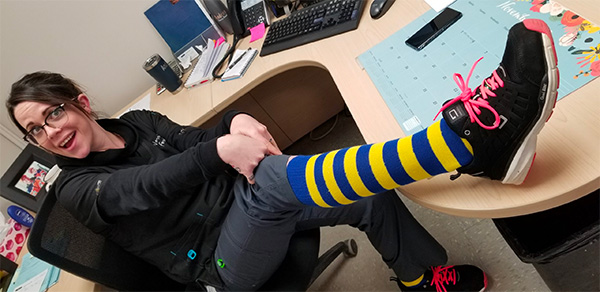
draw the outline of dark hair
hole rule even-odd
[[[73,106],[91,118],[97,118],[97,114],[92,111],[89,115],[77,100],[78,96],[83,93],[82,89],[76,82],[57,73],[40,71],[26,75],[12,85],[10,94],[6,102],[6,107],[9,113],[10,118],[23,134],[27,132],[17,121],[14,115],[14,110],[17,105],[23,102],[28,101],[38,102],[53,105],[63,104]]]

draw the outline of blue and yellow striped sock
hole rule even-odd
[[[386,142],[352,147],[311,156],[296,156],[288,163],[287,170],[288,180],[297,198],[304,204],[325,207],[332,207],[350,204],[362,198],[388,190],[439,174],[452,171],[471,162],[473,155],[472,147],[466,140],[461,138],[448,127],[445,121],[440,120],[428,128],[411,136]]]

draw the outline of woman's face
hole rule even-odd
[[[73,158],[84,158],[92,151],[93,139],[94,121],[78,109],[71,105],[66,104],[64,108],[68,118],[64,124],[57,129],[47,125],[42,128],[47,135],[46,141],[40,142],[40,147],[55,154]],[[34,127],[44,125],[47,116],[60,105],[54,104],[49,104],[31,101],[26,101],[17,105],[14,109],[14,115],[19,124],[28,131]],[[86,96],[82,94],[78,98],[80,103],[86,111],[90,112],[89,102]]]

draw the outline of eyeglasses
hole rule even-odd
[[[35,126],[30,130],[27,133],[24,137],[25,141],[29,142],[35,145],[39,145],[47,140],[48,136],[44,127],[48,126],[56,129],[63,127],[68,120],[68,116],[64,108],[65,104],[63,103],[58,106],[47,115],[44,121],[44,124],[39,126]]]

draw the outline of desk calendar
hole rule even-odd
[[[459,0],[449,6],[463,13],[463,17],[421,51],[417,52],[406,45],[404,41],[425,24],[435,17],[437,13],[431,10],[358,57],[358,62],[366,71],[406,135],[413,134],[431,125],[434,117],[444,102],[461,94],[453,78],[453,73],[460,73],[465,81],[474,62],[483,57],[475,69],[469,83],[469,87],[474,89],[497,68],[503,55],[508,31],[513,25],[527,18],[534,18],[544,20],[552,31],[558,58],[558,64],[560,76],[559,99],[565,96],[600,75],[600,28],[557,2],[546,0],[501,0],[475,1]]]

